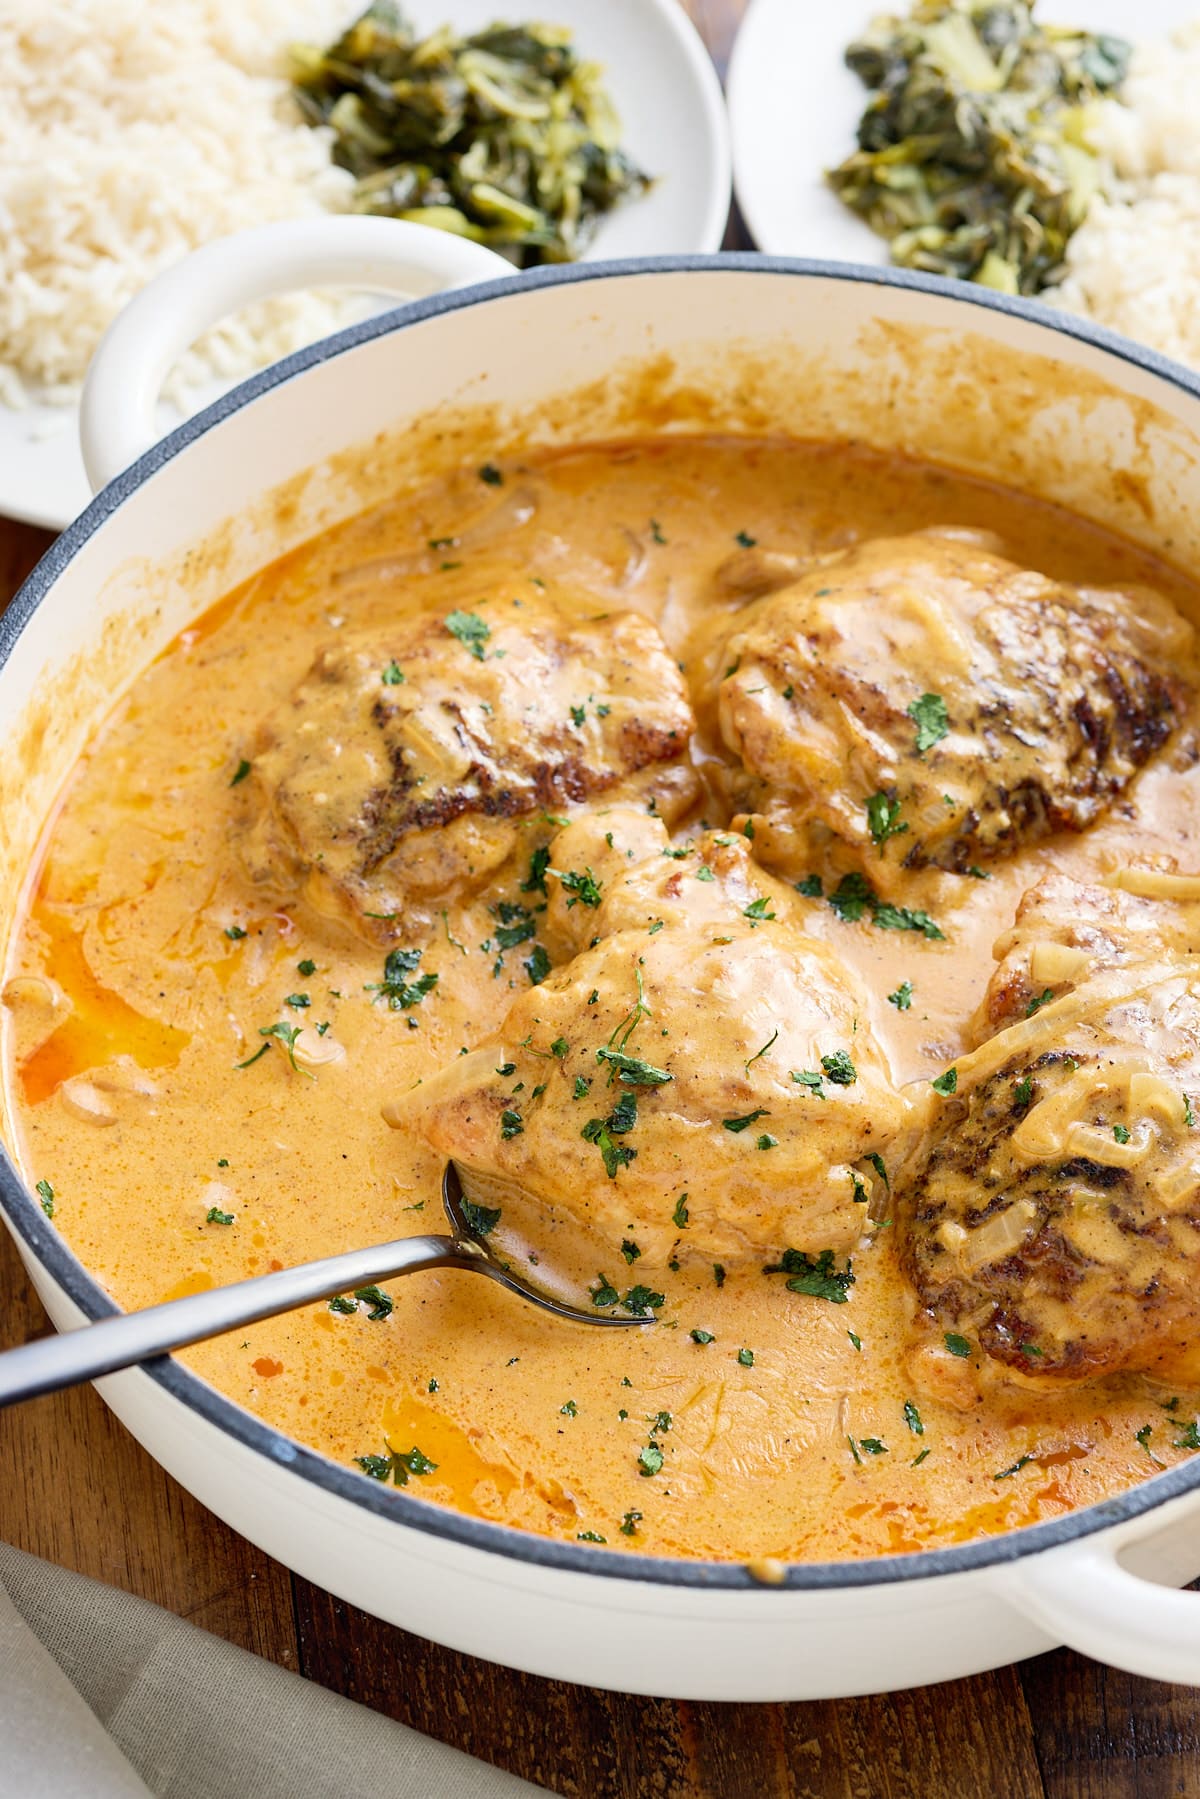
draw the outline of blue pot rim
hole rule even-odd
[[[241,1445],[340,1500],[416,1531],[514,1562],[576,1574],[673,1588],[756,1592],[768,1606],[782,1593],[882,1586],[998,1568],[1129,1522],[1200,1488],[1200,1455],[1098,1504],[1037,1525],[951,1547],[838,1562],[790,1563],[779,1583],[764,1584],[743,1564],[624,1553],[609,1554],[472,1517],[377,1482],[308,1448],[258,1419],[169,1356],[135,1372]],[[1163,356],[1100,326],[1037,302],[895,268],[730,252],[713,255],[659,256],[546,268],[407,303],[320,340],[247,379],[157,443],[98,494],[81,515],[55,540],[0,618],[0,669],[6,664],[25,627],[64,570],[103,524],[154,475],[198,439],[267,392],[362,344],[442,316],[539,289],[649,275],[724,274],[821,279],[905,290],[1022,320],[1103,351],[1200,401],[1200,378]],[[51,1225],[19,1176],[9,1155],[0,1147],[0,1207],[22,1247],[91,1321],[114,1314],[118,1309]]]

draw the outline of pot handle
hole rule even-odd
[[[426,226],[382,217],[333,215],[276,222],[217,239],[182,259],[147,284],[110,324],[90,364],[81,399],[80,430],[83,459],[92,488],[98,491],[161,437],[155,409],[165,380],[175,361],[201,334],[225,316],[253,302],[293,290],[337,285],[416,297],[514,274],[512,264],[475,242]]]
[[[1037,1555],[1003,1570],[1002,1587],[1006,1597],[1052,1639],[1105,1664],[1145,1678],[1200,1687],[1200,1595],[1162,1584],[1133,1572],[1119,1557],[1138,1540],[1128,1535],[1115,1542],[1106,1531],[1081,1543]]]

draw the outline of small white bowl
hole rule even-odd
[[[404,11],[420,32],[448,23],[465,33],[482,29],[500,16],[541,18],[571,28],[578,52],[601,64],[622,125],[622,144],[639,166],[657,179],[649,194],[616,210],[601,226],[585,260],[626,258],[645,254],[711,252],[720,248],[730,204],[731,165],[726,114],[716,71],[694,27],[676,0],[547,0],[515,5],[496,0],[408,0]],[[85,507],[91,492],[79,452],[77,407],[33,404],[19,411],[0,406],[0,513],[58,530]],[[157,415],[162,435],[180,423],[178,411],[164,404]],[[203,391],[197,405],[207,405],[234,384],[226,381]]]

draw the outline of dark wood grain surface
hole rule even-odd
[[[183,1617],[323,1684],[561,1794],[596,1799],[1114,1799],[1200,1795],[1200,1700],[1190,1692],[1113,1673],[1065,1651],[970,1681],[862,1700],[763,1706],[672,1703],[595,1692],[510,1672],[431,1645],[355,1610],[295,1576],[235,1536],[171,1481],[123,1431],[90,1388],[0,1414],[0,1536],[44,1557],[143,1595]],[[48,1328],[10,1242],[0,1232],[0,1347],[15,1345]],[[0,520],[0,599],[6,599],[50,540],[42,533]],[[690,0],[690,9],[720,65],[727,58],[744,0]],[[728,242],[743,244],[735,218]]]

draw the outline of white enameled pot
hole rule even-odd
[[[631,431],[711,429],[852,438],[922,455],[1051,497],[1194,568],[1200,567],[1200,382],[1141,349],[1038,306],[898,272],[734,256],[597,265],[512,277],[473,247],[378,221],[325,220],[213,245],[143,294],[103,347],[85,399],[88,467],[109,485],[51,549],[0,623],[0,921],[6,938],[39,831],[72,764],[113,699],[197,612],[276,555],[385,494],[410,474],[523,443],[561,444]],[[274,1432],[173,1361],[102,1381],[103,1397],[166,1469],[233,1528],[341,1598],[442,1643],[537,1673],[638,1693],[718,1700],[789,1700],[870,1692],[963,1676],[1063,1643],[1145,1676],[1200,1683],[1200,1598],[1171,1590],[1200,1572],[1200,1458],[1158,1475],[1108,1503],[1020,1532],[923,1554],[773,1569],[672,1561],[538,1539],[384,1488]],[[151,448],[152,401],[171,357],[204,324],[260,291],[314,281],[413,282],[426,288],[469,282],[348,330],[264,372]],[[114,1309],[5,1160],[0,1170],[0,1207],[53,1322],[66,1329]]]

